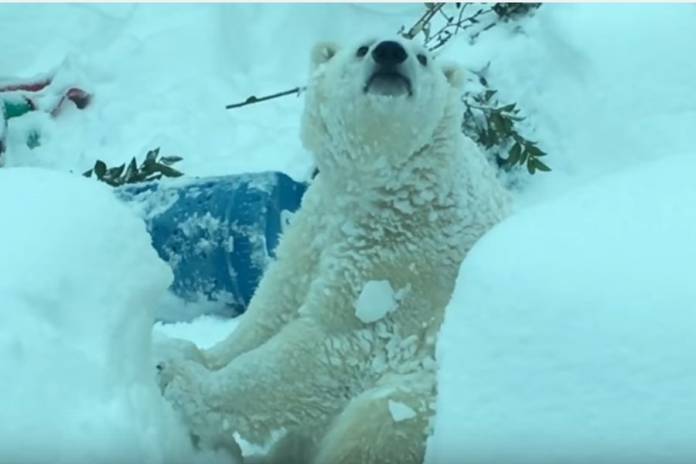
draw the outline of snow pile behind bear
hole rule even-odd
[[[171,272],[153,250],[143,222],[113,197],[109,187],[81,177],[37,169],[7,168],[0,171],[0,379],[0,462],[18,463],[94,464],[120,462],[164,463],[197,462],[187,436],[156,388],[150,356],[151,308],[171,282]],[[216,462],[214,456],[206,456],[207,462]]]
[[[696,284],[696,245],[693,238],[696,227],[696,186],[693,179],[696,161],[692,155],[666,158],[614,175],[509,218],[478,243],[462,266],[454,295],[449,305],[437,348],[440,361],[438,410],[427,463],[448,464],[457,462],[539,464],[696,462],[694,431],[696,420]]]

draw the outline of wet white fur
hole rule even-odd
[[[360,60],[354,52],[361,44],[340,49],[330,44],[319,44],[312,52],[312,78],[306,97],[302,136],[305,145],[314,153],[320,171],[279,244],[276,261],[270,265],[237,330],[213,349],[166,362],[161,377],[164,393],[205,446],[233,445],[233,431],[253,442],[266,442],[275,430],[288,432],[267,459],[285,463],[422,463],[436,391],[435,341],[461,262],[471,245],[506,214],[507,196],[484,157],[460,131],[459,70],[441,67],[431,56],[427,66],[419,65],[415,54],[424,52],[414,43],[397,38],[410,55],[402,69],[413,82],[413,97],[365,94],[364,83],[375,66],[369,56]],[[377,322],[363,323],[356,317],[354,304],[366,282],[386,279],[399,294],[398,308]],[[416,417],[396,422],[389,414],[389,400],[402,403],[416,412]]]

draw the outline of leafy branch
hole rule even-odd
[[[497,165],[507,171],[517,166],[525,166],[530,174],[540,171],[547,172],[552,169],[539,159],[547,154],[539,148],[537,143],[522,136],[518,130],[518,123],[524,120],[516,103],[501,104],[496,96],[497,91],[489,88],[487,80],[479,73],[479,82],[483,87],[465,92],[462,99],[466,107],[462,121],[462,130],[494,157]],[[433,52],[439,50],[456,35],[466,33],[470,41],[474,41],[482,33],[492,28],[501,22],[507,22],[528,14],[539,7],[541,3],[497,3],[488,5],[476,3],[426,3],[426,11],[407,32],[405,26],[398,32],[405,38],[412,39],[422,34],[423,45]]]
[[[521,135],[517,129],[516,124],[524,120],[516,103],[506,104],[500,104],[496,96],[497,90],[488,89],[481,93],[466,92],[462,99],[466,107],[462,124],[462,130],[476,142],[494,155],[498,165],[505,170],[511,170],[515,165],[526,166],[529,173],[533,174],[537,171],[547,172],[552,169],[538,158],[546,156],[546,152],[540,149],[537,142],[532,141]]]
[[[182,173],[170,166],[182,160],[180,156],[159,156],[159,148],[148,151],[143,163],[138,167],[135,156],[127,166],[125,163],[116,167],[108,168],[104,162],[100,160],[96,161],[95,166],[82,174],[89,178],[94,174],[98,180],[102,181],[114,187],[128,184],[158,180],[163,177],[180,177]]]

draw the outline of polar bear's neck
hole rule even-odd
[[[319,157],[325,163],[320,163],[320,171],[328,189],[334,191],[338,198],[345,196],[357,202],[383,201],[390,197],[420,205],[432,202],[434,206],[442,196],[446,196],[456,188],[458,183],[467,182],[466,175],[467,153],[462,153],[457,142],[462,136],[454,126],[442,124],[435,132],[427,144],[411,153],[385,152],[377,151],[369,154],[369,161],[362,165],[353,168],[341,161],[350,159],[360,164],[360,160],[367,157],[363,154],[357,155],[344,148],[331,148],[332,152]]]

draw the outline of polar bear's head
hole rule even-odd
[[[348,47],[339,47],[333,44],[323,43],[316,45],[311,54],[312,78],[307,91],[302,131],[304,145],[314,153],[320,171],[366,174],[397,167],[432,142],[443,126],[456,127],[462,114],[456,109],[462,73],[455,67],[442,66],[421,46],[412,41],[398,38],[365,40]]]

